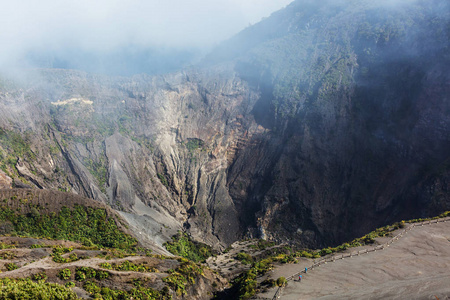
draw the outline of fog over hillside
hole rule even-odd
[[[216,44],[230,37],[251,24],[256,23],[293,0],[247,0],[243,1],[231,0],[207,1],[203,0],[185,1],[178,0],[160,1],[153,0],[77,1],[27,1],[11,1],[3,3],[0,13],[0,38],[2,42],[0,53],[0,69],[16,67],[29,68],[37,67],[72,68],[93,72],[117,75],[132,75],[138,73],[161,73],[175,70],[192,63]]]

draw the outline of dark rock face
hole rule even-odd
[[[401,219],[432,215],[450,209],[450,153],[449,16],[448,2],[438,1],[393,5],[359,1],[350,3],[296,1],[285,9],[245,31],[212,53],[202,68],[162,76],[137,76],[130,78],[109,78],[74,71],[46,70],[24,85],[3,81],[0,91],[0,139],[2,167],[15,180],[41,188],[69,190],[106,203],[117,209],[136,214],[156,232],[158,227],[185,228],[197,239],[219,247],[246,236],[271,238],[313,247],[342,242],[378,226]]]

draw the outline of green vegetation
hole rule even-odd
[[[109,260],[115,258],[123,258],[129,256],[134,256],[138,254],[141,255],[147,255],[148,251],[143,251],[136,248],[126,249],[117,249],[111,248],[113,249],[109,249],[105,250],[100,254],[95,257],[103,258],[107,260]]]
[[[0,259],[6,260],[10,260],[15,258],[16,256],[13,252],[9,251],[2,251],[4,252],[0,252]]]
[[[63,254],[71,252],[73,249],[72,247],[66,248],[67,247],[56,246],[58,247],[54,247],[52,252],[53,261],[57,262],[58,263],[67,263],[71,262],[76,261],[79,259],[75,253],[72,254],[68,257],[70,258],[63,258],[62,256]]]
[[[0,220],[9,221],[14,225],[15,234],[22,236],[38,237],[65,240],[78,241],[82,243],[86,246],[111,247],[111,248],[128,249],[135,247],[137,243],[136,239],[120,231],[112,217],[108,217],[105,209],[86,207],[76,204],[73,210],[64,206],[58,214],[53,212],[49,214],[39,213],[39,215],[31,216],[23,215],[18,213],[6,206],[0,206]]]
[[[279,247],[275,249],[268,250],[269,255],[266,258],[256,261],[248,254],[242,252],[238,254],[236,258],[243,261],[243,263],[252,263],[248,261],[251,259],[253,263],[248,271],[242,274],[234,280],[233,285],[235,288],[237,293],[236,298],[240,300],[248,299],[255,295],[258,289],[257,277],[265,274],[269,271],[273,269],[273,262],[286,263],[295,263],[297,262],[296,258],[301,256],[311,258],[316,257],[320,257],[318,251],[306,250],[295,252],[289,247]],[[261,242],[260,244],[262,248],[267,248],[274,245],[270,242]],[[276,284],[278,284],[277,280]]]
[[[192,139],[188,139],[188,142],[186,144],[186,148],[191,152],[192,152],[202,147],[203,145],[203,141],[199,139],[194,138]]]
[[[195,242],[190,239],[186,233],[179,232],[178,234],[172,237],[172,241],[165,243],[164,245],[168,251],[175,255],[178,255],[193,261],[196,262],[205,261],[208,257],[212,256],[212,251],[211,247],[203,243]]]
[[[251,248],[259,250],[264,250],[270,247],[272,247],[276,244],[273,242],[268,241],[261,239],[259,239],[256,244],[253,244],[248,247]]]
[[[10,170],[15,170],[14,166],[17,164],[17,157],[33,160],[37,159],[31,148],[30,150],[32,132],[27,132],[24,134],[24,138],[18,133],[0,128],[0,168],[6,173],[11,175],[8,169],[8,166],[11,167]]]
[[[5,266],[7,270],[7,271],[11,271],[19,268],[15,263],[11,262],[12,263],[6,263]]]
[[[109,269],[113,269],[119,271],[124,271],[145,272],[157,272],[159,271],[155,268],[146,266],[145,263],[137,264],[132,263],[134,262],[129,261],[125,261],[120,264],[117,264],[113,263],[112,265],[108,263],[103,263],[99,265],[103,268]]]
[[[427,221],[434,220],[442,218],[449,217],[450,215],[450,211],[447,211],[435,217],[425,218],[412,219],[412,220],[405,221],[403,222],[410,223],[415,223]]]
[[[58,274],[58,277],[62,280],[66,280],[70,279],[71,275],[71,273],[70,269],[66,268],[61,270],[60,270]]]
[[[285,285],[286,285],[287,281],[285,277],[281,276],[282,277],[279,277],[276,281],[277,286],[281,287]]]
[[[113,268],[111,264],[107,262],[103,263],[102,262],[99,266],[106,269],[111,269]]]
[[[269,271],[273,268],[272,263],[273,259],[269,257],[256,262],[252,264],[251,268],[246,272],[242,274],[234,280],[233,284],[237,289],[237,294],[236,298],[240,300],[248,299],[255,295],[258,286],[257,281],[257,276],[263,275]]]
[[[250,264],[254,261],[253,260],[252,256],[244,252],[241,252],[237,254],[236,259],[240,261],[244,264]]]
[[[113,289],[106,287],[99,287],[95,282],[91,281],[86,281],[82,287],[96,299],[109,300],[120,300],[124,299],[147,300],[171,300],[172,298],[168,292],[168,289],[164,288],[161,292],[148,287],[137,287],[128,291],[119,290]]]
[[[32,244],[30,247],[30,249],[41,248],[48,248],[52,247],[51,245],[41,244]]]
[[[164,175],[160,173],[157,174],[157,175],[163,185],[167,187],[169,186],[168,183],[168,182]]]
[[[42,272],[35,274],[32,276],[33,280],[40,282],[45,282],[47,279],[48,278],[44,270],[43,272]]]
[[[17,248],[15,247],[17,246],[8,244],[1,242],[0,243],[0,250],[3,249],[12,249]]]
[[[364,237],[357,238],[348,243],[344,243],[338,246],[334,247],[330,247],[324,248],[318,251],[305,250],[296,253],[296,257],[301,257],[299,256],[316,258],[337,252],[343,251],[349,248],[372,244],[375,242],[375,238],[380,237],[388,236],[391,232],[397,229],[404,227],[405,221],[396,222],[396,223],[379,228],[363,236]]]
[[[98,270],[88,267],[77,267],[75,271],[75,279],[78,281],[83,281],[87,279],[94,279],[101,280],[109,278],[110,274],[106,271]]]
[[[179,296],[186,295],[186,286],[195,284],[197,277],[203,275],[203,268],[202,266],[186,260],[184,260],[176,270],[169,270],[168,272],[170,275],[162,280],[167,283],[176,293]]]
[[[272,257],[272,259],[274,262],[287,263],[295,263],[298,261],[294,258],[297,257],[295,253],[291,252],[288,253],[281,253]]]
[[[248,299],[250,298],[256,294],[257,284],[257,276],[252,267],[250,270],[244,273],[240,276],[234,281],[234,285],[238,287],[237,294],[238,294],[237,299],[242,300]]]
[[[49,300],[74,300],[78,299],[75,293],[70,289],[61,285],[42,282],[34,282],[30,279],[18,279],[2,278],[0,281],[0,299],[5,300],[32,300],[36,299]]]

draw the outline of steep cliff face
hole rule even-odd
[[[129,79],[98,77],[75,71],[45,70],[39,76],[39,80],[27,86],[15,89],[15,94],[4,91],[2,126],[4,169],[14,177],[24,179],[21,184],[35,185],[40,188],[57,188],[82,194],[109,204],[115,208],[140,215],[152,224],[152,235],[157,235],[169,228],[161,243],[183,226],[188,228],[196,238],[218,245],[219,241],[225,245],[234,241],[242,236],[237,210],[228,192],[227,183],[227,169],[233,160],[237,149],[255,133],[264,131],[252,120],[251,109],[258,97],[233,71],[222,69],[201,72],[181,73],[160,77],[139,76]],[[9,143],[14,137],[18,142]],[[133,219],[133,215],[123,214]]]
[[[317,246],[341,242],[375,227],[400,219],[435,214],[450,207],[450,162],[449,40],[450,32],[448,3],[441,1],[390,4],[359,1],[347,2],[296,1],[285,9],[243,32],[214,51],[201,67],[164,76],[136,76],[129,78],[111,78],[64,70],[43,70],[24,83],[2,80],[0,92],[0,139],[2,168],[14,181],[14,185],[71,191],[104,202],[121,211],[136,231],[162,242],[181,228],[188,229],[195,238],[219,247],[246,236],[262,237],[288,241],[308,246]]]
[[[254,224],[269,236],[313,244],[341,242],[381,224],[416,214],[427,215],[445,209],[449,204],[448,186],[449,132],[449,55],[449,5],[441,1],[390,4],[361,2],[297,2],[258,25],[268,33],[257,41],[251,39],[257,27],[248,29],[234,39],[241,45],[246,40],[248,48],[241,47],[235,70],[253,86],[261,91],[261,97],[254,111],[255,121],[269,129],[270,133],[260,137],[261,146],[247,147],[229,170],[230,178],[239,182],[248,193],[241,198],[255,214],[248,224]],[[240,189],[235,185],[229,185],[232,199],[240,199]],[[216,58],[224,53],[218,48]],[[244,173],[241,166],[249,166]],[[273,18],[279,18],[276,27]]]

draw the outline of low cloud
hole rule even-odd
[[[0,51],[0,66],[5,67],[19,62],[30,53],[50,53],[61,56],[66,59],[75,52],[100,54],[113,52],[117,49],[131,48],[142,49],[150,48],[207,49],[235,34],[250,24],[258,22],[262,18],[268,16],[273,12],[289,4],[292,0],[217,0],[213,1],[197,0],[188,1],[174,0],[161,1],[157,0],[78,0],[44,1],[26,0],[22,1],[5,1],[0,12],[0,37],[2,44]]]

